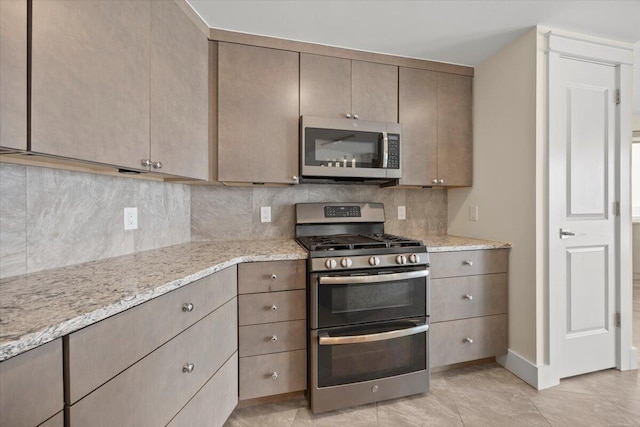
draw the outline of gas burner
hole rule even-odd
[[[306,248],[311,251],[329,251],[346,250],[369,249],[381,248],[420,247],[424,245],[420,241],[399,236],[381,233],[367,235],[353,234],[346,234],[322,236],[308,236],[298,237],[298,241]]]

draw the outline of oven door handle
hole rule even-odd
[[[319,345],[333,345],[356,344],[387,340],[413,335],[426,332],[429,328],[429,324],[422,324],[409,328],[373,334],[338,337],[332,337],[325,333],[319,334]]]
[[[418,278],[426,277],[430,274],[428,270],[419,270],[417,271],[412,271],[400,273],[395,273],[375,275],[351,276],[325,276],[319,277],[319,284],[322,285],[360,284],[375,283],[395,281]]]

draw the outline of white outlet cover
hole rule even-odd
[[[398,206],[398,220],[406,220],[406,206]]]
[[[128,208],[124,208],[124,230],[134,230],[138,228],[138,215],[137,208],[133,207]]]
[[[260,214],[261,222],[264,223],[270,223],[271,221],[271,209],[270,205],[265,207],[260,207]]]
[[[478,206],[469,206],[469,221],[478,221]]]

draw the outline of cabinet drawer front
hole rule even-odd
[[[241,326],[284,321],[306,319],[306,290],[298,290],[296,291],[288,291],[243,295],[239,295],[239,325]]]
[[[431,278],[451,277],[483,274],[502,273],[507,272],[508,266],[508,249],[500,249],[498,250],[484,250],[430,253],[430,272]]]
[[[182,410],[177,415],[168,425],[168,427],[182,427],[190,426],[197,427],[202,426],[217,427],[222,426],[238,403],[238,353],[236,352],[204,386]]]
[[[69,353],[68,358],[70,378],[70,402],[73,403],[172,338],[235,296],[237,283],[236,268],[234,266],[213,274],[181,288],[74,333],[69,336]],[[183,304],[193,304],[193,311],[183,311]]]
[[[238,266],[238,293],[243,294],[298,289],[306,289],[306,265],[305,260],[296,260],[294,261],[277,261],[263,262],[243,263]]]
[[[451,320],[507,313],[507,273],[436,279],[431,280],[431,323]]]
[[[235,298],[200,321],[71,407],[70,414],[71,427],[90,426],[153,426],[166,425],[237,349],[237,302]],[[182,372],[186,364],[193,364],[192,372]]]
[[[307,354],[305,350],[294,351],[267,355],[240,358],[239,367],[240,382],[239,387],[240,400],[248,399],[302,390],[306,390],[306,377],[307,373],[306,366]]]
[[[430,330],[430,366],[435,367],[484,358],[490,357],[505,353],[507,349],[507,314],[483,317],[432,324]],[[473,342],[467,342],[469,338]]]
[[[250,356],[304,349],[306,348],[306,320],[293,321],[246,326],[239,327],[239,353],[240,357]]]
[[[58,339],[0,363],[0,426],[36,426],[63,409],[64,403],[63,385],[62,340]]]

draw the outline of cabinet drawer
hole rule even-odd
[[[469,251],[447,252],[436,252],[430,254],[430,272],[431,278],[437,278],[485,274],[500,273],[507,272],[508,266],[508,249],[500,249],[498,250],[481,250]]]
[[[430,366],[435,367],[495,356],[507,352],[507,314],[483,317],[432,324],[430,328]],[[473,342],[467,342],[468,337]]]
[[[245,263],[240,264],[238,268],[238,293],[243,294],[298,289],[306,289],[306,265],[305,260],[296,260],[294,261],[277,261]]]
[[[306,390],[306,379],[307,373],[306,364],[306,350],[299,350],[290,352],[240,358],[239,368],[240,374],[239,395],[242,400],[302,390]]]
[[[286,291],[244,295],[238,296],[239,304],[239,324],[240,326],[284,321],[306,319],[306,290],[298,290],[296,291]]]
[[[93,426],[153,426],[166,425],[237,349],[237,302],[235,298],[218,309],[101,387],[72,406],[70,406],[70,427]],[[191,373],[182,371],[186,364],[193,364],[194,368]],[[163,327],[163,322],[159,322],[150,326]]]
[[[306,320],[272,323],[239,327],[239,353],[240,357],[250,356],[304,349],[306,348]]]
[[[222,426],[238,403],[238,353],[236,352],[187,404],[168,425],[168,427],[182,427],[190,426],[197,427],[202,426],[215,427]]]
[[[113,377],[232,298],[236,295],[237,283],[236,267],[234,266],[208,276],[193,283],[69,335],[69,402],[73,403]],[[193,304],[193,311],[183,311],[183,304]]]
[[[0,365],[0,426],[36,426],[63,409],[64,404],[63,383],[62,340],[58,339],[4,361]]]
[[[507,283],[508,279],[506,273],[437,279],[431,280],[431,323],[451,320],[507,313]]]

